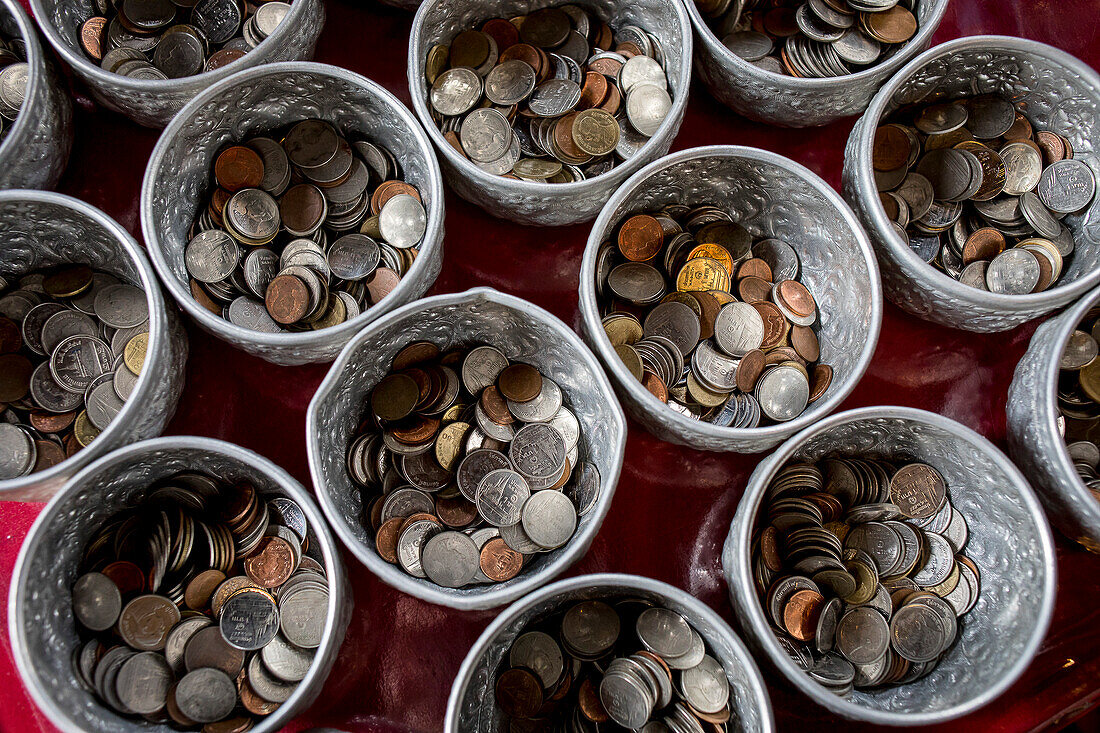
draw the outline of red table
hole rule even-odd
[[[662,443],[632,423],[622,475],[613,506],[589,553],[568,574],[613,571],[643,574],[680,586],[732,619],[718,554],[748,477],[759,457],[702,453]],[[288,729],[325,725],[372,733],[440,731],[451,681],[469,647],[495,614],[455,612],[411,598],[384,585],[345,552],[356,608],[342,652],[317,703]],[[1006,387],[1035,327],[1027,325],[1006,334],[982,336],[931,326],[887,304],[878,351],[866,375],[843,408],[890,403],[934,410],[968,425],[1004,447]],[[243,445],[276,461],[309,486],[304,436],[305,408],[328,367],[280,368],[246,355],[189,325],[191,351],[184,397],[167,433],[214,436]],[[1059,589],[1051,632],[1022,679],[993,704],[943,730],[1023,731],[1059,727],[1082,715],[1100,699],[1100,560],[1058,537]],[[449,193],[445,266],[431,294],[487,285],[527,298],[576,326],[579,321],[576,292],[579,263],[589,228],[533,229],[498,221]],[[106,210],[139,238],[138,196],[145,165],[158,134],[94,106],[77,84],[76,144],[60,189]],[[934,41],[984,33],[1017,35],[1053,44],[1093,64],[1100,62],[1099,0],[954,0]],[[411,16],[376,3],[327,0],[328,19],[316,60],[340,65],[379,81],[408,104],[405,57]],[[812,130],[779,130],[746,121],[712,100],[697,83],[674,150],[718,142],[756,146],[782,153],[805,165],[839,188],[842,153],[852,120]],[[18,681],[6,632],[0,636],[0,731],[51,730]],[[782,685],[780,677],[764,666],[780,729],[842,729],[846,724]],[[6,597],[15,555],[41,505],[0,503],[0,591]],[[0,623],[7,629],[7,603],[0,605]]]

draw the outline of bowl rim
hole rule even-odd
[[[186,312],[204,328],[238,348],[238,343],[283,349],[324,347],[355,333],[390,309],[416,285],[417,276],[429,267],[435,251],[442,249],[445,202],[441,174],[435,153],[416,120],[404,105],[390,92],[370,79],[351,71],[323,63],[295,61],[267,64],[247,69],[216,82],[189,100],[163,131],[151,155],[144,174],[140,197],[140,215],[142,230],[153,265],[173,297]],[[380,303],[365,310],[358,316],[336,326],[315,331],[276,333],[270,334],[241,327],[208,311],[200,305],[174,274],[152,212],[159,172],[169,148],[199,108],[228,89],[251,83],[262,77],[293,73],[326,77],[357,86],[390,108],[401,121],[427,161],[426,195],[432,203],[427,208],[427,225],[416,259],[394,289]]]
[[[134,417],[145,408],[144,402],[153,392],[162,376],[158,372],[165,366],[158,355],[166,341],[171,337],[171,325],[166,305],[156,274],[145,255],[145,251],[121,225],[100,209],[68,195],[47,191],[13,189],[0,192],[0,207],[10,204],[26,203],[59,206],[70,210],[102,228],[127,254],[136,271],[139,283],[145,292],[149,316],[149,340],[146,363],[133,391],[118,414],[91,444],[47,470],[0,482],[0,497],[48,483],[71,475],[107,453],[114,442],[123,439]]]
[[[463,696],[470,683],[476,665],[502,631],[519,616],[536,604],[555,595],[594,586],[607,586],[609,590],[642,590],[672,599],[724,634],[750,680],[753,702],[761,712],[762,732],[775,731],[774,716],[766,683],[754,658],[744,642],[731,625],[708,605],[685,590],[659,580],[632,574],[606,572],[575,576],[548,584],[518,600],[500,613],[484,630],[470,648],[454,678],[448,698],[444,726],[446,733],[459,733],[457,714]]]
[[[939,414],[911,407],[880,405],[836,413],[792,437],[756,468],[750,477],[722,550],[722,564],[732,598],[746,628],[775,667],[800,691],[816,703],[845,718],[888,726],[921,726],[956,719],[988,704],[1007,690],[1031,663],[1051,623],[1057,586],[1057,571],[1052,534],[1036,495],[1019,469],[986,438],[965,425]],[[1035,528],[1045,570],[1038,618],[1021,653],[1000,679],[970,700],[936,712],[896,712],[870,708],[849,698],[841,698],[815,682],[783,651],[771,633],[761,634],[758,630],[770,628],[752,583],[750,554],[750,538],[757,513],[771,478],[810,438],[842,425],[877,418],[904,419],[936,427],[969,441],[1011,478]]]
[[[1100,283],[1100,267],[1074,281],[1056,285],[1042,292],[1019,295],[1000,294],[974,288],[958,281],[925,262],[908,246],[902,242],[886,216],[873,180],[871,159],[874,133],[894,93],[918,71],[940,58],[972,50],[984,50],[1022,56],[1036,56],[1068,69],[1077,75],[1085,85],[1091,87],[1098,103],[1100,103],[1100,74],[1073,56],[1052,46],[1023,38],[997,35],[981,35],[954,39],[930,48],[914,58],[889,79],[878,91],[852,133],[858,137],[851,155],[857,196],[864,203],[868,221],[867,226],[895,260],[900,260],[906,267],[919,273],[919,277],[904,277],[907,282],[921,283],[921,289],[932,287],[965,304],[998,310],[1004,313],[1028,312],[1037,307],[1050,309],[1078,297]]]
[[[43,51],[34,22],[30,19],[19,0],[0,0],[0,5],[10,13],[18,27],[25,46],[29,73],[27,89],[24,100],[10,131],[0,143],[0,161],[12,153],[20,153],[13,146],[25,129],[31,124],[29,114],[33,101],[39,98],[41,88],[49,83],[47,65],[49,61]]]
[[[692,78],[693,35],[690,21],[682,0],[664,0],[675,15],[682,40],[683,51],[677,72],[684,85],[672,99],[672,106],[659,128],[633,156],[605,173],[582,181],[556,184],[510,179],[490,174],[456,151],[435,124],[427,107],[427,94],[420,94],[420,84],[424,76],[424,63],[427,49],[422,51],[423,28],[427,12],[444,0],[424,0],[417,9],[410,32],[407,65],[408,88],[416,116],[443,158],[465,178],[482,190],[497,190],[526,196],[549,197],[551,193],[575,196],[598,195],[600,189],[610,182],[620,185],[670,136],[674,137],[682,121],[687,105]]]
[[[253,451],[219,439],[195,436],[167,436],[134,443],[106,455],[81,470],[50,501],[35,520],[22,545],[14,566],[8,600],[8,629],[12,644],[12,652],[21,681],[38,707],[54,725],[67,732],[78,733],[85,730],[42,689],[36,666],[24,642],[24,631],[26,627],[25,600],[33,591],[27,587],[26,572],[32,549],[38,550],[39,537],[47,525],[61,520],[61,504],[90,478],[117,465],[144,459],[149,453],[164,449],[182,449],[221,456],[256,470],[274,483],[302,508],[321,547],[329,586],[329,600],[321,643],[317,648],[309,670],[290,697],[278,710],[260,721],[252,730],[268,733],[281,727],[319,684],[323,666],[326,678],[332,662],[324,657],[339,650],[344,630],[340,628],[343,605],[352,603],[353,599],[347,588],[339,551],[328,526],[308,491],[284,469]],[[102,705],[107,713],[118,714]]]
[[[310,474],[319,503],[333,531],[344,546],[379,579],[396,589],[424,601],[462,611],[489,609],[524,597],[567,569],[587,552],[610,508],[622,469],[627,432],[626,418],[612,388],[598,361],[577,334],[553,314],[530,302],[488,287],[476,287],[463,292],[432,296],[415,301],[389,312],[358,334],[344,347],[310,401],[306,417],[306,445]],[[424,579],[416,578],[382,559],[374,548],[361,543],[338,507],[322,471],[325,455],[317,435],[323,404],[337,388],[355,352],[379,331],[423,310],[454,305],[471,305],[478,303],[494,303],[519,312],[553,331],[573,348],[582,365],[588,368],[605,400],[613,422],[614,443],[611,447],[612,469],[606,476],[601,470],[601,491],[588,526],[578,531],[561,550],[561,554],[536,571],[518,576],[515,583],[507,587],[496,584],[473,586],[467,594],[460,594]]]
[[[865,373],[874,354],[881,330],[883,299],[878,263],[869,239],[858,219],[845,200],[819,176],[804,166],[779,154],[756,148],[733,145],[713,145],[682,150],[654,161],[637,172],[612,195],[591,227],[580,268],[579,305],[582,319],[594,348],[616,382],[644,412],[657,414],[670,420],[688,444],[711,439],[732,442],[748,440],[783,440],[835,410],[850,394]],[[612,347],[602,327],[595,291],[596,256],[603,240],[599,233],[616,225],[612,218],[616,209],[660,171],[686,161],[708,158],[734,158],[767,163],[803,180],[834,207],[855,238],[869,275],[870,295],[869,334],[847,379],[842,381],[836,391],[811,405],[799,416],[787,422],[754,428],[723,427],[692,419],[678,413],[662,403],[631,375]],[[733,445],[725,450],[737,450]]]

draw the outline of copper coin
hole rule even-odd
[[[779,551],[778,536],[778,531],[774,526],[770,525],[765,528],[761,534],[760,543],[761,557],[766,567],[773,572],[778,572],[782,570],[783,564]]]
[[[92,268],[86,265],[66,265],[55,270],[44,278],[42,286],[46,293],[56,298],[71,298],[87,290],[92,284]]]
[[[750,258],[742,263],[737,272],[737,278],[756,277],[764,280],[770,283],[773,281],[773,274],[771,269],[767,262],[759,258]]]
[[[764,15],[763,22],[765,31],[772,36],[782,38],[799,34],[800,30],[795,18],[795,9],[790,7],[778,7]]]
[[[219,615],[221,608],[231,595],[242,588],[256,587],[254,583],[246,576],[242,575],[238,575],[229,578],[219,586],[212,597],[210,606],[212,612],[215,617]]]
[[[497,45],[498,51],[502,53],[518,43],[519,43],[519,32],[515,25],[502,18],[495,18],[485,22],[481,29],[482,32],[493,38]]]
[[[175,695],[178,682],[173,682],[168,689],[167,693],[165,709],[172,721],[181,726],[186,727],[191,727],[199,724],[185,715],[179,708]]]
[[[36,448],[36,460],[32,469],[32,473],[46,470],[53,467],[64,461],[67,457],[64,448],[51,440],[42,439],[34,441]]]
[[[508,400],[521,403],[528,402],[538,397],[542,388],[542,376],[537,369],[527,364],[516,363],[510,365],[503,370],[498,377],[498,387],[502,395]]]
[[[264,168],[262,158],[252,148],[240,145],[236,145],[225,149],[216,158],[214,167],[215,177],[219,186],[229,192],[235,192],[245,188],[257,188],[263,180]]]
[[[963,261],[964,265],[983,260],[991,260],[1005,250],[1006,244],[1005,236],[999,231],[991,227],[983,227],[973,232],[967,239],[963,247]]]
[[[232,196],[230,192],[220,188],[216,188],[211,198],[211,205],[214,211],[220,219],[225,207]]]
[[[759,349],[766,351],[779,346],[783,343],[791,326],[775,304],[767,301],[751,303],[753,307],[760,315],[764,324],[764,338]]]
[[[589,155],[576,144],[573,129],[574,124],[579,114],[578,112],[571,112],[558,119],[553,128],[554,143],[559,147],[562,153],[569,158],[583,159]]]
[[[590,71],[594,71],[613,79],[617,77],[623,66],[623,62],[612,58],[602,58],[592,61],[587,67]],[[609,85],[609,90],[615,88],[615,85]]]
[[[376,189],[371,199],[371,203],[372,213],[376,215],[380,213],[382,208],[390,199],[402,194],[411,196],[419,202],[423,204],[418,190],[409,184],[396,180],[391,180],[383,183]]]
[[[245,53],[242,49],[224,48],[215,52],[207,59],[204,71],[210,71],[222,68],[243,57]]]
[[[609,85],[608,80],[604,75],[594,71],[587,71],[585,75],[581,93],[581,100],[576,109],[582,110],[599,107],[607,97]]]
[[[1055,133],[1048,131],[1041,131],[1035,134],[1035,141],[1042,152],[1044,166],[1048,166],[1058,161],[1065,159],[1067,151],[1062,138]]]
[[[397,544],[399,537],[399,532],[405,520],[405,517],[393,517],[382,524],[376,533],[375,542],[376,549],[381,557],[388,562],[396,564],[397,560]]]
[[[424,512],[417,512],[406,517],[399,530],[398,537],[412,524],[418,521],[424,520],[431,521],[437,525],[441,524],[439,518],[432,514]]]
[[[631,261],[643,262],[653,258],[661,249],[664,243],[664,231],[656,218],[644,214],[631,217],[621,227],[618,236],[618,246],[623,255]]]
[[[701,312],[698,313],[700,322],[700,340],[710,339],[714,334],[714,325],[723,303],[712,293],[703,291],[696,291],[688,293],[677,293],[677,295],[686,295],[699,304]]]
[[[416,415],[404,424],[392,427],[392,435],[398,442],[408,445],[422,445],[432,440],[440,430],[441,420],[423,415]]]
[[[393,360],[391,366],[394,371],[402,371],[416,364],[433,360],[438,358],[440,351],[438,346],[429,341],[418,341],[409,344],[400,350]]]
[[[887,124],[877,128],[874,138],[872,156],[873,166],[876,171],[895,171],[908,163],[911,150],[911,145],[909,137],[903,129],[897,125]]]
[[[216,569],[209,569],[198,574],[187,585],[184,596],[185,605],[192,610],[203,611],[209,608],[210,601],[215,591],[226,579],[225,574]]]
[[[437,498],[435,504],[436,511],[440,520],[445,525],[451,528],[464,528],[475,522],[478,517],[477,506],[460,495],[452,498]]]
[[[586,678],[578,688],[577,703],[582,714],[589,720],[595,723],[607,723],[610,718],[600,699],[598,687],[590,678]]]
[[[509,547],[502,538],[497,537],[490,540],[481,548],[479,563],[482,572],[489,578],[495,582],[503,582],[516,577],[522,568],[523,562],[523,555]]]
[[[279,709],[282,703],[273,703],[265,700],[258,695],[253,689],[247,679],[247,676],[242,676],[238,683],[238,691],[240,700],[242,705],[250,714],[263,716],[268,715]]]
[[[492,421],[502,425],[506,425],[514,423],[515,419],[509,410],[502,394],[496,385],[491,385],[483,390],[480,399],[481,407]]]
[[[267,536],[262,539],[255,554],[244,560],[243,568],[247,576],[260,586],[266,588],[274,588],[283,584],[288,580],[295,570],[295,551],[286,539],[276,536]]]
[[[890,481],[891,501],[899,507],[906,518],[922,519],[933,516],[943,506],[946,496],[946,484],[941,474],[934,467],[921,463],[913,463],[900,467]]]
[[[145,576],[142,570],[132,562],[126,561],[116,561],[103,568],[101,572],[115,583],[123,597],[143,592],[145,588]]]
[[[788,632],[795,638],[801,641],[808,641],[814,638],[818,620],[824,600],[822,595],[812,590],[799,590],[792,595],[784,608],[783,615],[784,624]]]
[[[377,267],[373,274],[363,281],[370,295],[370,300],[372,304],[377,304],[396,288],[400,281],[400,275],[390,268],[384,267]]]
[[[513,718],[526,719],[534,717],[542,707],[544,698],[542,685],[538,677],[531,672],[521,668],[512,668],[501,674],[497,679],[495,687],[495,698],[503,713]]]
[[[73,423],[77,415],[76,411],[57,414],[37,411],[30,413],[30,420],[32,427],[41,432],[45,433],[56,434],[68,429]]]
[[[1016,112],[1014,123],[1003,136],[1007,141],[1027,140],[1031,140],[1033,135],[1033,129],[1031,124],[1027,117],[1020,112]]]
[[[833,370],[831,366],[823,364],[817,364],[813,369],[809,399],[809,403],[812,403],[825,394],[831,384],[833,376]]]
[[[184,662],[188,672],[203,668],[212,668],[221,670],[231,677],[235,677],[242,671],[245,660],[245,652],[232,646],[226,641],[217,625],[211,625],[196,631],[187,642],[184,652]]]
[[[615,84],[609,84],[608,88],[608,92],[603,102],[598,108],[615,115],[619,110],[622,103],[622,95],[618,88]]]
[[[321,224],[326,212],[326,205],[324,197],[320,190],[315,186],[303,183],[293,186],[285,192],[279,200],[278,205],[281,223],[290,231],[302,233],[312,231]]]
[[[253,721],[247,716],[236,716],[231,718],[204,724],[202,729],[202,733],[244,733],[253,727]]]
[[[756,349],[747,353],[741,360],[736,373],[736,385],[738,389],[747,394],[752,392],[766,364],[766,356],[762,350]]]
[[[23,344],[22,336],[20,326],[10,319],[5,317],[0,316],[0,354],[8,354],[18,352]]]
[[[568,456],[565,461],[561,476],[559,478],[553,485],[549,487],[549,490],[557,490],[563,488],[570,478],[572,473],[572,467],[568,458]]]
[[[533,68],[536,72],[536,74],[540,74],[543,65],[542,58],[538,50],[529,44],[521,43],[517,43],[501,51],[499,58],[500,64],[510,60],[518,60],[523,61]]]
[[[742,278],[738,283],[738,293],[742,300],[749,303],[757,303],[769,300],[771,289],[771,283],[761,278],[753,276],[748,276]]]
[[[189,284],[191,294],[201,306],[210,312],[220,317],[223,312],[223,308],[213,300],[202,286],[195,280],[191,277]]]
[[[265,305],[272,318],[277,322],[284,325],[296,323],[309,313],[310,292],[307,284],[295,275],[283,274],[276,277],[270,282],[267,288],[265,298]]]
[[[17,402],[28,395],[30,383],[30,377],[34,367],[28,359],[20,354],[6,354],[0,356],[0,402],[5,403]]]
[[[123,609],[117,624],[117,628],[124,641],[135,649],[142,651],[158,651],[163,649],[169,632],[180,619],[180,613],[174,603],[162,596],[149,594],[140,596],[130,601]]]
[[[808,362],[816,362],[820,356],[820,345],[817,335],[811,327],[807,327],[795,325],[791,328],[790,336],[791,344],[795,351],[800,357]]]
[[[658,375],[651,371],[645,370],[642,376],[642,383],[645,388],[662,402],[667,404],[669,397],[667,387]]]
[[[794,280],[786,280],[778,283],[776,295],[788,310],[798,316],[808,317],[814,314],[816,310],[816,303],[811,293],[802,283]]]
[[[916,17],[902,5],[896,5],[892,8],[882,12],[866,13],[862,16],[865,22],[867,30],[880,41],[892,44],[897,44],[906,42],[917,32],[918,24]]]
[[[108,19],[101,16],[96,16],[88,19],[80,28],[80,38],[81,46],[88,55],[97,62],[103,59],[103,48],[108,23]]]

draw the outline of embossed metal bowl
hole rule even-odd
[[[1033,41],[1003,36],[974,36],[944,43],[918,56],[884,85],[853,129],[846,146],[843,173],[843,193],[867,229],[880,261],[886,295],[894,304],[928,321],[969,331],[990,332],[1007,330],[1073,301],[1100,283],[1100,232],[1091,223],[1100,213],[1100,196],[1084,212],[1066,217],[1063,222],[1073,233],[1077,247],[1058,284],[1046,291],[1025,295],[996,294],[970,287],[926,264],[894,230],[881,205],[874,181],[871,156],[876,127],[902,105],[996,92],[1012,98],[1035,125],[1068,136],[1076,154],[1100,176],[1100,163],[1096,156],[1100,102],[1100,76],[1089,66],[1056,48]]]
[[[495,679],[513,642],[526,626],[577,602],[599,599],[642,598],[681,614],[705,640],[709,653],[722,663],[731,687],[730,707],[735,730],[767,732],[775,730],[770,700],[762,677],[746,647],[725,621],[707,605],[680,588],[642,576],[609,573],[578,576],[553,583],[516,602],[497,617],[485,630],[468,653],[452,685],[444,727],[445,733],[493,733],[506,729],[505,717],[496,706],[492,691]]]
[[[647,166],[632,177],[610,199],[591,230],[581,266],[579,295],[583,334],[606,367],[630,414],[658,438],[698,449],[750,453],[767,450],[835,409],[859,382],[875,350],[882,318],[882,299],[877,263],[866,236],[851,210],[828,184],[804,167],[778,154],[741,146],[712,146],[679,151]],[[615,351],[602,326],[595,286],[597,255],[600,245],[611,238],[620,222],[630,214],[651,211],[673,202],[691,205],[711,204],[725,209],[758,240],[770,236],[786,241],[796,249],[802,262],[801,279],[819,304],[821,362],[834,367],[834,378],[827,392],[792,421],[750,429],[727,428],[688,418],[659,401],[629,371]]]
[[[20,275],[48,266],[66,263],[85,263],[144,289],[149,313],[149,340],[144,369],[129,400],[108,427],[87,447],[51,469],[0,482],[0,498],[6,500],[43,501],[49,499],[70,477],[97,458],[118,447],[159,434],[174,413],[182,391],[188,347],[186,336],[175,308],[167,306],[155,274],[142,249],[124,228],[98,209],[76,199],[56,193],[18,190],[0,192],[0,276],[13,281]]]
[[[736,614],[755,651],[764,656],[800,691],[825,708],[844,717],[880,725],[921,726],[947,721],[974,711],[998,697],[1020,676],[1035,654],[1051,621],[1056,587],[1056,566],[1051,534],[1038,501],[1019,470],[989,441],[961,424],[937,414],[904,407],[869,407],[831,415],[789,440],[756,468],[740,503],[722,552],[722,564]],[[977,605],[959,622],[960,636],[929,675],[910,684],[840,697],[810,679],[779,645],[758,599],[750,558],[750,543],[767,487],[780,468],[792,461],[815,460],[832,453],[889,458],[906,457],[932,465],[945,477],[952,505],[965,516],[970,529],[966,552],[981,569],[981,592]]]
[[[449,185],[463,198],[479,206],[492,215],[522,224],[558,226],[590,221],[615,190],[643,165],[667,153],[680,127],[687,104],[691,73],[692,37],[689,18],[681,0],[590,0],[583,3],[586,9],[599,15],[614,28],[629,24],[639,25],[661,41],[673,104],[660,128],[634,156],[603,175],[581,182],[554,184],[508,179],[486,173],[454,149],[437,127],[428,108],[425,63],[427,53],[437,43],[449,43],[455,35],[494,17],[510,17],[561,4],[559,0],[425,0],[413,20],[408,57],[408,82],[415,112],[440,152]]]
[[[102,105],[148,127],[164,127],[187,102],[204,89],[236,72],[274,62],[312,59],[317,40],[325,21],[323,0],[292,0],[291,9],[273,33],[241,58],[215,70],[184,78],[164,80],[140,80],[108,72],[87,57],[79,44],[80,28],[86,20],[98,14],[94,0],[30,0],[32,11],[48,40],[55,50],[88,86],[94,98]]]
[[[57,184],[68,161],[73,137],[71,99],[61,85],[61,78],[42,46],[35,26],[18,0],[0,0],[0,29],[6,36],[23,38],[29,69],[26,97],[17,118],[0,146],[0,188],[51,189]]]
[[[1059,414],[1057,396],[1060,361],[1069,337],[1089,310],[1100,304],[1100,289],[1095,289],[1063,313],[1044,322],[1034,333],[1027,351],[1018,364],[1009,389],[1007,407],[1009,453],[1033,483],[1052,523],[1064,534],[1094,552],[1100,552],[1100,504],[1080,479],[1057,425]]]
[[[411,113],[387,90],[360,75],[333,66],[304,62],[289,62],[247,70],[215,84],[192,100],[163,132],[147,166],[141,195],[141,217],[144,236],[157,272],[181,307],[205,330],[243,350],[280,365],[332,360],[355,333],[387,311],[419,297],[433,284],[441,269],[444,211],[442,179],[433,149]],[[204,309],[190,293],[184,255],[191,223],[206,204],[214,156],[228,141],[238,141],[309,118],[325,118],[345,134],[362,136],[387,148],[396,157],[406,181],[418,188],[427,211],[427,226],[415,262],[396,287],[383,301],[340,325],[316,331],[270,334],[243,328]]]
[[[765,71],[730,51],[707,25],[693,0],[684,0],[699,40],[696,57],[696,68],[700,78],[714,97],[741,115],[761,122],[790,127],[803,127],[827,124],[838,119],[862,113],[880,86],[905,64],[927,48],[947,9],[948,0],[916,0],[915,14],[920,22],[918,32],[900,51],[885,61],[857,73],[835,78],[799,78]]]
[[[309,671],[290,698],[251,730],[261,733],[278,730],[317,698],[339,651],[350,617],[353,602],[338,549],[310,494],[284,470],[256,453],[223,441],[198,437],[166,437],[133,444],[104,457],[77,474],[42,512],[28,534],[16,563],[9,599],[9,633],[17,669],[32,698],[54,726],[66,732],[93,731],[173,731],[168,724],[157,725],[138,719],[121,717],[100,702],[77,681],[72,666],[72,652],[80,643],[72,611],[71,587],[76,580],[85,545],[104,522],[114,514],[140,502],[151,483],[184,470],[203,471],[229,481],[248,480],[263,494],[290,498],[302,508],[310,527],[310,545],[317,548],[329,582],[329,598],[322,640]]]
[[[522,299],[487,288],[474,288],[463,293],[434,296],[406,305],[376,321],[348,344],[313,397],[307,413],[306,438],[311,475],[320,504],[339,539],[366,567],[391,586],[423,600],[461,610],[485,609],[507,603],[527,594],[555,577],[585,554],[608,511],[620,473],[626,438],[626,422],[610,384],[595,358],[571,329],[550,313]],[[580,421],[583,451],[601,474],[601,494],[591,511],[579,518],[575,534],[561,549],[539,554],[514,579],[501,583],[450,589],[407,574],[399,567],[386,562],[377,554],[372,536],[363,524],[364,507],[360,491],[352,482],[346,470],[346,450],[368,408],[371,390],[389,371],[392,359],[402,347],[417,340],[429,340],[444,348],[481,344],[496,345],[511,359],[529,363],[561,387],[566,403]]]

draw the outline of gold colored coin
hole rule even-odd
[[[1094,401],[1100,402],[1100,359],[1097,359],[1080,371],[1079,381],[1082,389],[1089,398]]]
[[[642,381],[643,373],[643,367],[641,359],[638,353],[632,346],[625,345],[615,346],[615,351],[631,373],[638,381]]]
[[[82,410],[77,416],[73,426],[74,432],[74,436],[81,446],[86,447],[101,433],[89,420],[86,410]]]
[[[716,407],[724,403],[729,395],[712,391],[701,385],[695,377],[694,373],[689,372],[687,382],[688,394],[699,404],[705,407],[710,408]]]
[[[470,423],[460,422],[452,422],[444,427],[437,436],[435,446],[435,456],[441,467],[447,471],[453,471],[460,455],[462,455],[465,438],[471,427]]]
[[[720,290],[729,293],[731,281],[730,276],[721,262],[709,257],[698,257],[687,262],[681,269],[677,277],[676,286],[677,290],[683,292]]]
[[[330,292],[328,298],[328,304],[325,313],[319,320],[311,324],[312,330],[318,330],[338,325],[347,320],[347,307],[344,301],[335,293]]]
[[[692,249],[688,256],[688,260],[704,257],[714,259],[721,263],[730,277],[733,275],[733,260],[728,250],[721,246],[716,244],[701,244]]]
[[[643,334],[643,329],[640,323],[636,319],[628,317],[622,317],[610,320],[604,324],[604,330],[613,346],[619,346],[627,344],[633,344],[642,338]]]
[[[141,375],[146,357],[149,336],[148,332],[143,332],[135,335],[129,340],[124,348],[124,353],[123,358],[126,366],[134,375]]]

